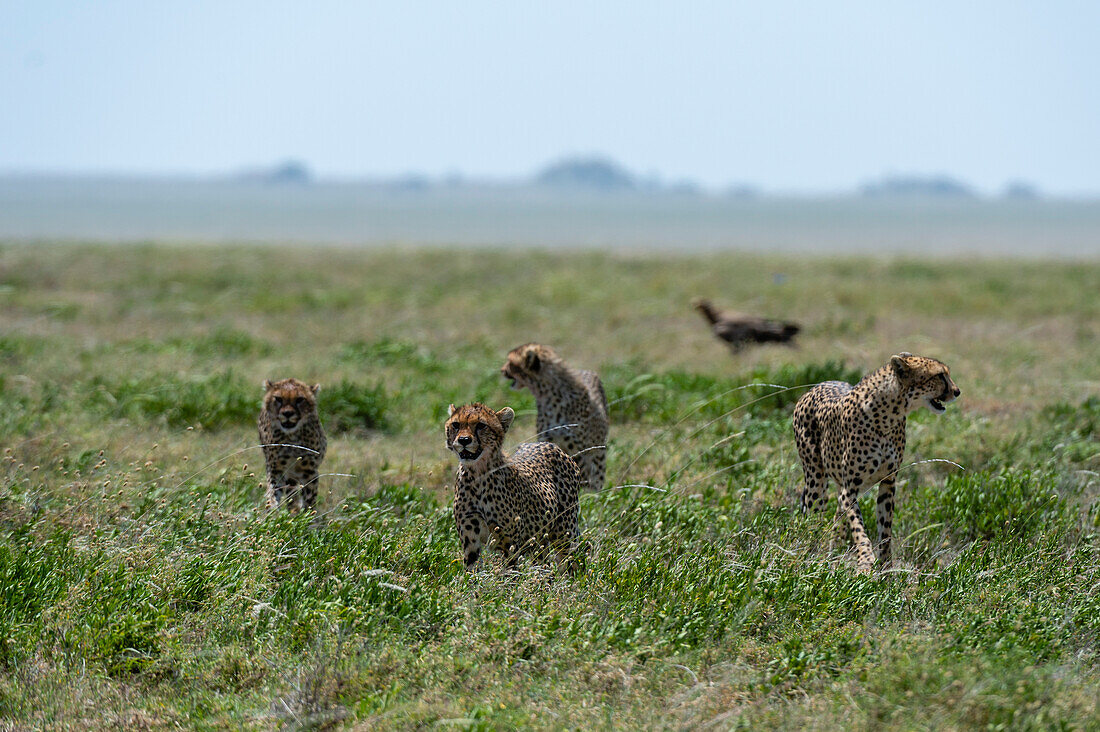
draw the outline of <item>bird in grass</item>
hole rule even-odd
[[[772,342],[793,345],[792,339],[801,330],[797,323],[769,319],[740,313],[718,311],[706,298],[697,297],[692,300],[692,305],[711,325],[712,331],[716,337],[726,342],[734,353],[739,352],[746,344]]]

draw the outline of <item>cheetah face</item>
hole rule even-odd
[[[557,358],[556,354],[548,347],[533,343],[529,343],[518,347],[509,352],[505,362],[501,369],[502,376],[511,382],[510,387],[517,390],[530,387],[531,383],[539,379],[545,365]]]
[[[941,414],[946,411],[946,404],[952,402],[962,393],[951,378],[948,367],[941,362],[934,359],[921,357],[907,353],[903,353],[892,357],[891,362],[904,387],[909,412],[924,406],[934,413]]]
[[[455,452],[462,464],[477,463],[482,456],[500,451],[505,433],[514,418],[514,411],[506,407],[497,413],[482,404],[475,403],[456,408],[452,403],[449,408],[449,415],[445,423],[445,431],[447,448]]]
[[[315,417],[317,412],[316,395],[321,387],[317,384],[310,386],[296,379],[291,378],[276,382],[264,381],[265,392],[263,408],[269,415],[273,423],[277,424],[285,433],[293,433],[306,421],[311,417]]]

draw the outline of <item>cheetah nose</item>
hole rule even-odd
[[[468,446],[472,441],[472,437],[463,435],[456,438],[456,442],[462,446]]]
[[[953,390],[953,394],[956,398],[961,394],[961,390],[956,386]]]

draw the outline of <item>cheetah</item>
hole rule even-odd
[[[591,490],[597,491],[603,488],[606,474],[606,450],[609,428],[609,409],[603,386],[596,372],[569,368],[551,347],[529,342],[510,351],[501,370],[502,376],[510,381],[513,389],[528,388],[536,399],[538,440],[558,445],[577,462]]]
[[[321,385],[310,386],[296,379],[290,378],[275,382],[265,380],[263,405],[258,421],[259,435],[265,458],[267,479],[266,494],[269,507],[273,509],[285,502],[291,511],[312,510],[316,499],[319,466],[325,455],[327,440],[318,416],[316,397]]]
[[[823,511],[828,503],[826,488],[830,478],[839,486],[838,516],[842,519],[841,532],[850,536],[857,553],[857,567],[863,572],[869,572],[875,559],[857,502],[859,491],[879,482],[877,501],[878,557],[882,567],[889,567],[891,560],[891,534],[896,473],[901,464],[906,442],[906,416],[923,405],[939,415],[961,392],[951,378],[948,367],[940,361],[903,352],[853,386],[844,382],[832,381],[819,384],[800,398],[793,411],[793,425],[804,476],[801,498],[801,511]]]
[[[511,407],[495,411],[478,402],[458,407],[450,405],[445,423],[446,446],[458,455],[459,463],[455,483],[454,516],[461,543],[461,557],[467,570],[472,569],[483,549],[491,541],[503,552],[508,566],[514,566],[520,554],[534,551],[543,554],[552,549],[563,562],[575,551],[579,536],[578,497],[581,478],[577,464],[555,444],[543,442],[521,444],[510,457],[501,450],[504,437],[515,416]]]

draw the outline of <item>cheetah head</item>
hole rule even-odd
[[[476,463],[484,455],[499,452],[502,447],[504,436],[515,416],[514,411],[506,406],[497,413],[480,403],[473,403],[456,408],[452,403],[449,407],[445,430],[447,448],[456,453],[461,463],[466,464]]]
[[[297,430],[300,425],[310,417],[317,414],[316,396],[321,386],[317,384],[310,386],[294,378],[290,378],[279,381],[265,380],[263,385],[265,390],[263,408],[269,415],[273,423],[278,425],[284,432],[291,433]]]
[[[556,363],[559,359],[556,353],[550,347],[534,343],[528,343],[515,348],[508,353],[506,360],[501,369],[502,376],[511,381],[510,387],[517,390],[530,387],[531,383],[540,379],[547,365]]]
[[[903,352],[892,357],[890,363],[902,386],[907,403],[907,411],[912,411],[926,405],[933,413],[942,414],[946,409],[945,404],[954,400],[960,395],[961,391],[952,380],[947,366],[938,360],[913,355],[907,352]]]

